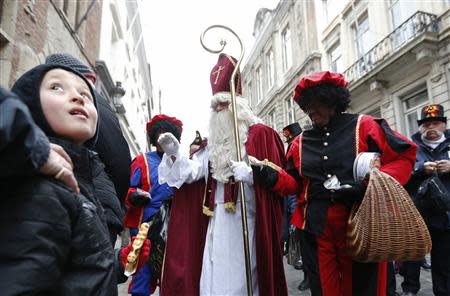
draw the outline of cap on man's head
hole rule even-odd
[[[429,104],[431,105],[424,106],[421,111],[421,115],[419,120],[417,121],[419,126],[425,122],[430,121],[436,120],[437,121],[441,121],[445,123],[447,123],[447,119],[444,115],[444,109],[442,105],[438,104]]]
[[[162,121],[166,121],[176,125],[179,129],[181,133],[182,129],[182,127],[183,125],[181,121],[175,117],[171,117],[164,114],[157,114],[159,115],[155,115],[146,125],[146,128],[147,132],[150,132],[154,125],[158,122]]]
[[[201,145],[201,144],[203,140],[203,138],[202,138],[200,133],[197,129],[196,134],[196,135],[193,141],[190,145]]]
[[[302,130],[298,122],[297,122],[290,124],[283,128],[283,133],[284,133],[288,134],[290,138],[293,138],[299,135],[302,131]]]
[[[229,93],[231,92],[230,84],[230,80],[233,72],[237,64],[237,60],[233,57],[222,52],[219,56],[218,61],[211,71],[210,76],[210,81],[212,90],[212,94],[215,95],[222,92]],[[235,86],[237,95],[242,95],[241,76],[239,69],[235,77]]]
[[[94,72],[86,65],[76,58],[69,54],[65,53],[55,53],[57,54],[52,54],[46,57],[45,64],[53,64],[65,66],[73,69],[82,74],[87,78],[91,80],[92,80],[94,84],[96,80],[96,76]]]
[[[343,75],[339,73],[327,71],[321,71],[323,72],[318,72],[304,77],[300,79],[294,91],[293,100],[298,103],[300,99],[302,93],[305,89],[323,84],[330,84],[339,87],[347,87],[348,83],[345,79]]]
[[[160,133],[168,132],[172,133],[180,142],[183,124],[180,120],[174,117],[171,117],[164,114],[158,114],[151,119],[146,125],[147,135],[149,140],[151,144],[156,146],[157,142],[157,138]]]

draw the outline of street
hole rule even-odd
[[[303,272],[296,270],[290,265],[286,264],[285,260],[285,272],[288,288],[288,295],[293,296],[309,296],[311,295],[309,291],[299,291],[297,288],[299,284],[303,278]],[[420,296],[428,296],[433,295],[432,290],[431,276],[431,272],[427,270],[421,269],[421,289],[417,295]],[[397,274],[396,278],[397,288],[397,292],[401,293],[401,284],[403,280],[403,277]],[[427,256],[428,262],[429,260],[429,256]]]
[[[290,265],[287,264],[285,259],[285,274],[287,282],[288,288],[288,295],[293,296],[309,296],[311,295],[309,291],[299,291],[297,288],[299,284],[303,278],[303,272],[295,269]],[[433,295],[432,289],[431,276],[431,272],[427,270],[421,269],[421,289],[417,295],[420,296],[428,296]],[[119,285],[119,296],[124,296],[128,295],[127,292],[128,283]],[[401,283],[404,279],[399,275],[396,276],[397,288],[397,292],[401,292]],[[159,295],[158,291],[153,295]],[[429,256],[427,258],[429,261]]]

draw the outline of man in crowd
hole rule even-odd
[[[307,273],[307,267],[303,263],[307,255],[304,250],[305,243],[303,230],[293,227],[293,231],[291,234],[291,218],[293,213],[295,209],[298,205],[295,193],[294,195],[290,195],[285,198],[285,208],[283,230],[282,238],[283,240],[283,253],[291,252],[289,250],[290,247],[289,242],[295,240],[297,244],[301,248],[298,250],[300,253],[301,259],[296,262],[291,262],[294,266],[295,269],[303,269],[304,275],[302,282],[299,284],[298,289],[302,291],[309,289],[310,285]],[[285,138],[288,145],[286,151],[288,152],[291,146],[291,143],[302,131],[298,121],[283,128],[283,135]],[[301,205],[299,206],[304,207],[305,202],[302,202],[303,206]]]
[[[348,83],[341,74],[326,71],[312,74],[301,79],[295,89],[294,99],[311,120],[313,125],[311,129],[306,130],[294,140],[288,154],[288,167],[286,171],[276,171],[266,165],[261,172],[269,186],[282,195],[297,194],[299,203],[306,202],[305,208],[297,207],[291,221],[295,226],[305,231],[305,245],[309,260],[305,262],[310,277],[311,291],[312,295],[332,296],[336,295],[357,296],[386,295],[386,263],[359,263],[351,260],[346,251],[345,242],[347,225],[350,209],[355,202],[361,201],[365,193],[366,183],[354,181],[352,171],[356,156],[362,152],[380,152],[381,165],[380,170],[390,175],[403,185],[407,182],[414,163],[416,148],[414,144],[391,129],[385,120],[363,115],[344,113],[350,104],[350,95],[347,87]]]
[[[106,216],[112,244],[114,245],[117,235],[122,229],[122,225],[124,213],[124,199],[128,189],[128,183],[131,158],[128,145],[121,131],[119,122],[114,112],[108,102],[100,93],[95,90],[96,76],[94,72],[86,65],[71,55],[66,53],[55,53],[47,57],[45,63],[67,66],[81,73],[91,84],[94,89],[97,100],[99,119],[99,123],[97,143],[93,148],[98,154],[105,167],[106,172],[113,183],[113,187],[106,185],[110,180],[97,184],[98,196],[106,212]]]
[[[295,195],[291,195],[286,198],[284,202],[284,215],[282,237],[282,247],[283,255],[287,254],[289,246],[288,247],[289,237],[290,219],[294,208],[296,207]],[[295,122],[283,128],[282,132],[286,142],[288,144],[286,150],[287,151],[289,150],[290,144],[293,139],[301,133],[301,128],[298,122]]]
[[[182,131],[182,122],[176,118],[162,114],[153,117],[146,125],[148,144],[149,147],[156,147],[156,151],[150,151],[143,154],[139,154],[132,162],[130,178],[130,188],[127,195],[126,202],[128,210],[124,223],[126,227],[130,228],[131,236],[136,236],[140,222],[148,222],[152,223],[149,233],[152,246],[151,257],[152,261],[147,264],[134,276],[129,288],[129,293],[138,296],[147,296],[153,293],[160,279],[161,269],[164,253],[165,237],[161,240],[160,234],[161,226],[168,221],[155,222],[155,216],[160,210],[163,214],[161,220],[167,219],[171,200],[173,195],[174,189],[165,183],[159,183],[158,178],[158,169],[163,153],[164,153],[157,141],[160,134],[168,132],[174,135],[177,140],[180,140]]]
[[[419,131],[411,137],[418,147],[416,162],[410,182],[408,184],[408,191],[412,193],[414,199],[416,199],[416,194],[420,184],[436,172],[448,192],[450,192],[450,130],[446,130],[447,119],[444,115],[444,110],[442,105],[436,104],[431,104],[422,108],[421,113],[421,117],[418,121]],[[434,294],[439,296],[450,295],[450,212],[441,212],[431,208],[422,209],[419,205],[418,207],[429,229],[432,241],[431,259],[432,265],[432,276],[433,290]],[[404,280],[402,287],[404,295],[416,295],[420,288],[420,273],[421,261],[415,262],[403,262],[404,274]]]
[[[252,286],[255,295],[287,295],[287,290],[280,246],[283,203],[282,197],[268,191],[253,175],[253,170],[243,162],[233,162],[229,160],[236,160],[236,151],[233,133],[233,116],[231,110],[230,78],[237,62],[232,56],[221,54],[210,75],[213,97],[209,127],[208,145],[194,154],[191,159],[180,155],[178,141],[170,134],[162,134],[158,141],[165,152],[159,170],[160,183],[165,182],[179,189],[174,196],[169,228],[168,240],[162,284],[161,295],[243,295],[247,293],[246,284],[246,270],[244,257],[241,213],[237,182],[243,182],[247,209],[247,217]],[[241,97],[240,73],[234,82],[237,90],[237,115],[242,155],[245,160],[250,156],[262,160],[266,159],[279,166],[284,166],[284,149],[281,140],[275,131],[262,123],[252,112],[246,99]]]

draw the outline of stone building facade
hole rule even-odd
[[[120,0],[103,0],[100,50],[98,59],[104,63],[113,81],[120,81],[125,91],[125,93],[120,102],[113,102],[114,105],[123,105],[119,109],[118,115],[122,130],[130,146],[131,153],[133,156],[148,149],[147,144],[145,127],[152,115],[154,107],[152,82],[151,78],[150,65],[147,59],[146,51],[144,43],[144,36],[139,13],[139,1],[133,0],[122,1]]]
[[[77,57],[93,68],[99,51],[101,11],[101,1],[93,1],[51,0],[47,1],[29,0],[0,0],[0,66],[1,70],[0,85],[9,88],[20,75],[31,68],[45,61],[47,55],[57,52],[67,52]]]
[[[259,28],[252,54],[243,71],[244,91],[250,97],[257,114],[278,131],[284,126],[291,123],[291,117],[286,116],[287,101],[300,77],[311,72],[321,70],[330,70],[343,72],[349,83],[352,100],[349,112],[358,112],[384,117],[393,128],[408,136],[417,131],[416,120],[423,105],[430,103],[439,103],[444,105],[446,116],[450,116],[450,0],[424,1],[392,0],[387,1],[339,0],[315,0],[313,1],[281,1],[274,10],[260,10],[255,21],[255,28]],[[293,69],[292,77],[283,74],[283,27],[286,20],[291,20],[291,46]],[[269,64],[260,61],[267,61],[267,45],[279,43],[274,48],[275,63],[274,82],[270,89]],[[258,80],[259,66],[263,86],[260,90],[263,105],[255,104],[254,96],[258,96],[258,89],[254,87]],[[304,125],[309,123],[308,119],[295,105],[294,120]],[[259,14],[265,11],[264,18]],[[311,56],[315,58],[311,65]]]
[[[146,59],[137,1],[100,0],[0,0],[0,85],[9,89],[18,77],[31,68],[44,62],[47,55],[54,53],[69,53],[91,67],[97,74],[97,90],[106,98],[117,115],[124,135],[129,145],[132,156],[146,149],[145,124],[150,117],[153,104],[152,87],[149,64]],[[125,97],[119,98],[124,90]],[[118,87],[117,82],[121,82],[122,86]]]
[[[296,83],[300,77],[312,72],[319,71],[321,67],[321,55],[319,51],[319,44],[313,1],[281,1],[274,10],[263,8],[258,11],[254,25],[255,44],[252,49],[242,72],[243,90],[243,95],[248,98],[255,113],[276,130],[280,132],[285,125],[298,121],[301,117],[301,111],[292,99],[292,92]]]

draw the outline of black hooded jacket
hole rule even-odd
[[[124,272],[119,259],[119,252],[115,253],[111,244],[106,222],[105,213],[95,187],[96,172],[101,165],[95,153],[84,147],[57,137],[46,121],[40,105],[39,86],[45,73],[53,68],[61,68],[74,73],[84,79],[79,73],[65,67],[45,66],[40,65],[25,73],[14,85],[13,90],[29,108],[35,122],[49,137],[51,141],[62,146],[72,159],[74,166],[74,172],[80,187],[81,194],[76,194],[56,179],[40,175],[2,175],[0,179],[0,195],[2,199],[0,210],[0,236],[2,240],[0,251],[0,290],[2,295],[117,295],[117,279]],[[96,141],[92,139],[85,143],[87,147]]]
[[[43,113],[39,95],[40,85],[45,74],[50,70],[58,68],[63,69],[76,74],[86,82],[93,95],[96,108],[98,104],[95,93],[91,86],[84,76],[70,68],[59,65],[48,65],[44,64],[36,67],[30,70],[20,77],[13,86],[12,91],[19,96],[20,100],[27,105],[35,122],[44,132],[48,137],[55,138],[59,138],[49,125]],[[104,209],[112,244],[114,244],[117,234],[121,231],[124,217],[124,211],[117,196],[113,183],[104,170],[104,165],[98,157],[94,157],[95,165],[91,167],[93,180],[92,181],[95,186],[95,195],[100,201]],[[100,117],[98,119],[96,132],[93,137],[83,144],[85,148],[92,149],[95,145],[97,140]]]
[[[79,183],[81,194],[77,194],[55,179],[39,175],[20,178],[0,179],[0,196],[2,196],[2,205],[0,209],[0,236],[2,240],[0,251],[0,290],[3,295],[117,295],[117,274],[123,271],[118,263],[111,245],[103,212],[103,208],[93,194],[93,185],[90,181],[91,152],[84,147],[61,141],[55,141],[62,146],[72,159],[74,164],[74,172]]]

